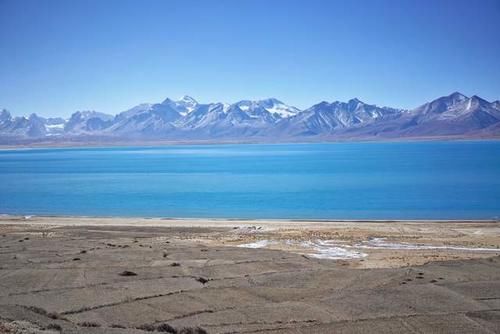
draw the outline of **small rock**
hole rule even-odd
[[[196,280],[201,283],[204,284],[206,284],[209,280],[203,277],[198,277]]]

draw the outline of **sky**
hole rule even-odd
[[[174,98],[189,95],[201,102],[234,102],[244,99],[259,99],[274,97],[302,109],[322,101],[345,101],[356,97],[368,103],[404,108],[413,108],[432,99],[458,91],[470,96],[476,94],[490,101],[500,99],[500,0],[463,1],[459,0],[342,0],[256,0],[218,1],[168,0],[157,1],[105,0],[0,0],[0,108],[5,108],[15,115],[67,116],[78,110],[92,110],[115,114],[143,102],[158,103],[169,97]]]

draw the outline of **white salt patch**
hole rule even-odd
[[[495,252],[499,252],[500,254],[500,249],[492,248],[476,248],[472,247],[452,246],[444,246],[430,245],[420,244],[400,243],[396,243],[386,242],[384,238],[373,238],[373,239],[357,244],[353,247],[359,248],[370,249],[396,249],[419,250],[430,250],[437,249],[467,251]]]
[[[367,254],[357,251],[345,248],[331,243],[331,241],[323,241],[319,240],[315,241],[310,241],[298,242],[291,240],[280,241],[260,240],[256,242],[238,245],[238,247],[247,248],[266,248],[270,246],[276,247],[280,243],[284,244],[288,246],[301,248],[308,252],[313,250],[313,253],[308,253],[309,256],[322,259],[334,259],[338,260],[343,259],[359,259],[367,256]]]
[[[237,246],[237,247],[248,248],[264,248],[268,246],[273,243],[274,242],[272,242],[268,240],[261,240],[252,243],[242,244]]]
[[[347,249],[333,244],[329,241],[318,240],[314,242],[308,241],[301,244],[303,247],[312,249],[316,252],[310,256],[323,259],[356,259],[363,258],[367,256],[367,254],[357,251]]]

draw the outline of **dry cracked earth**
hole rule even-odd
[[[190,333],[500,333],[500,258],[495,256],[489,258],[431,263],[420,266],[377,269],[353,269],[337,261],[316,259],[280,250],[252,249],[212,245],[193,242],[197,235],[227,233],[227,228],[203,228],[63,226],[55,227],[7,225],[0,227],[0,333],[144,333],[153,332]]]

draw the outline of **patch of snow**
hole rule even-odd
[[[283,118],[287,118],[296,115],[298,112],[298,110],[292,107],[282,104],[275,104],[271,107],[267,108],[265,108],[269,113],[274,114],[278,114],[279,116]]]
[[[45,125],[45,126],[47,130],[58,129],[62,129],[60,130],[64,129],[64,123],[61,123],[59,124]]]
[[[469,100],[467,104],[466,110],[470,110],[472,105],[472,98],[470,99]]]

